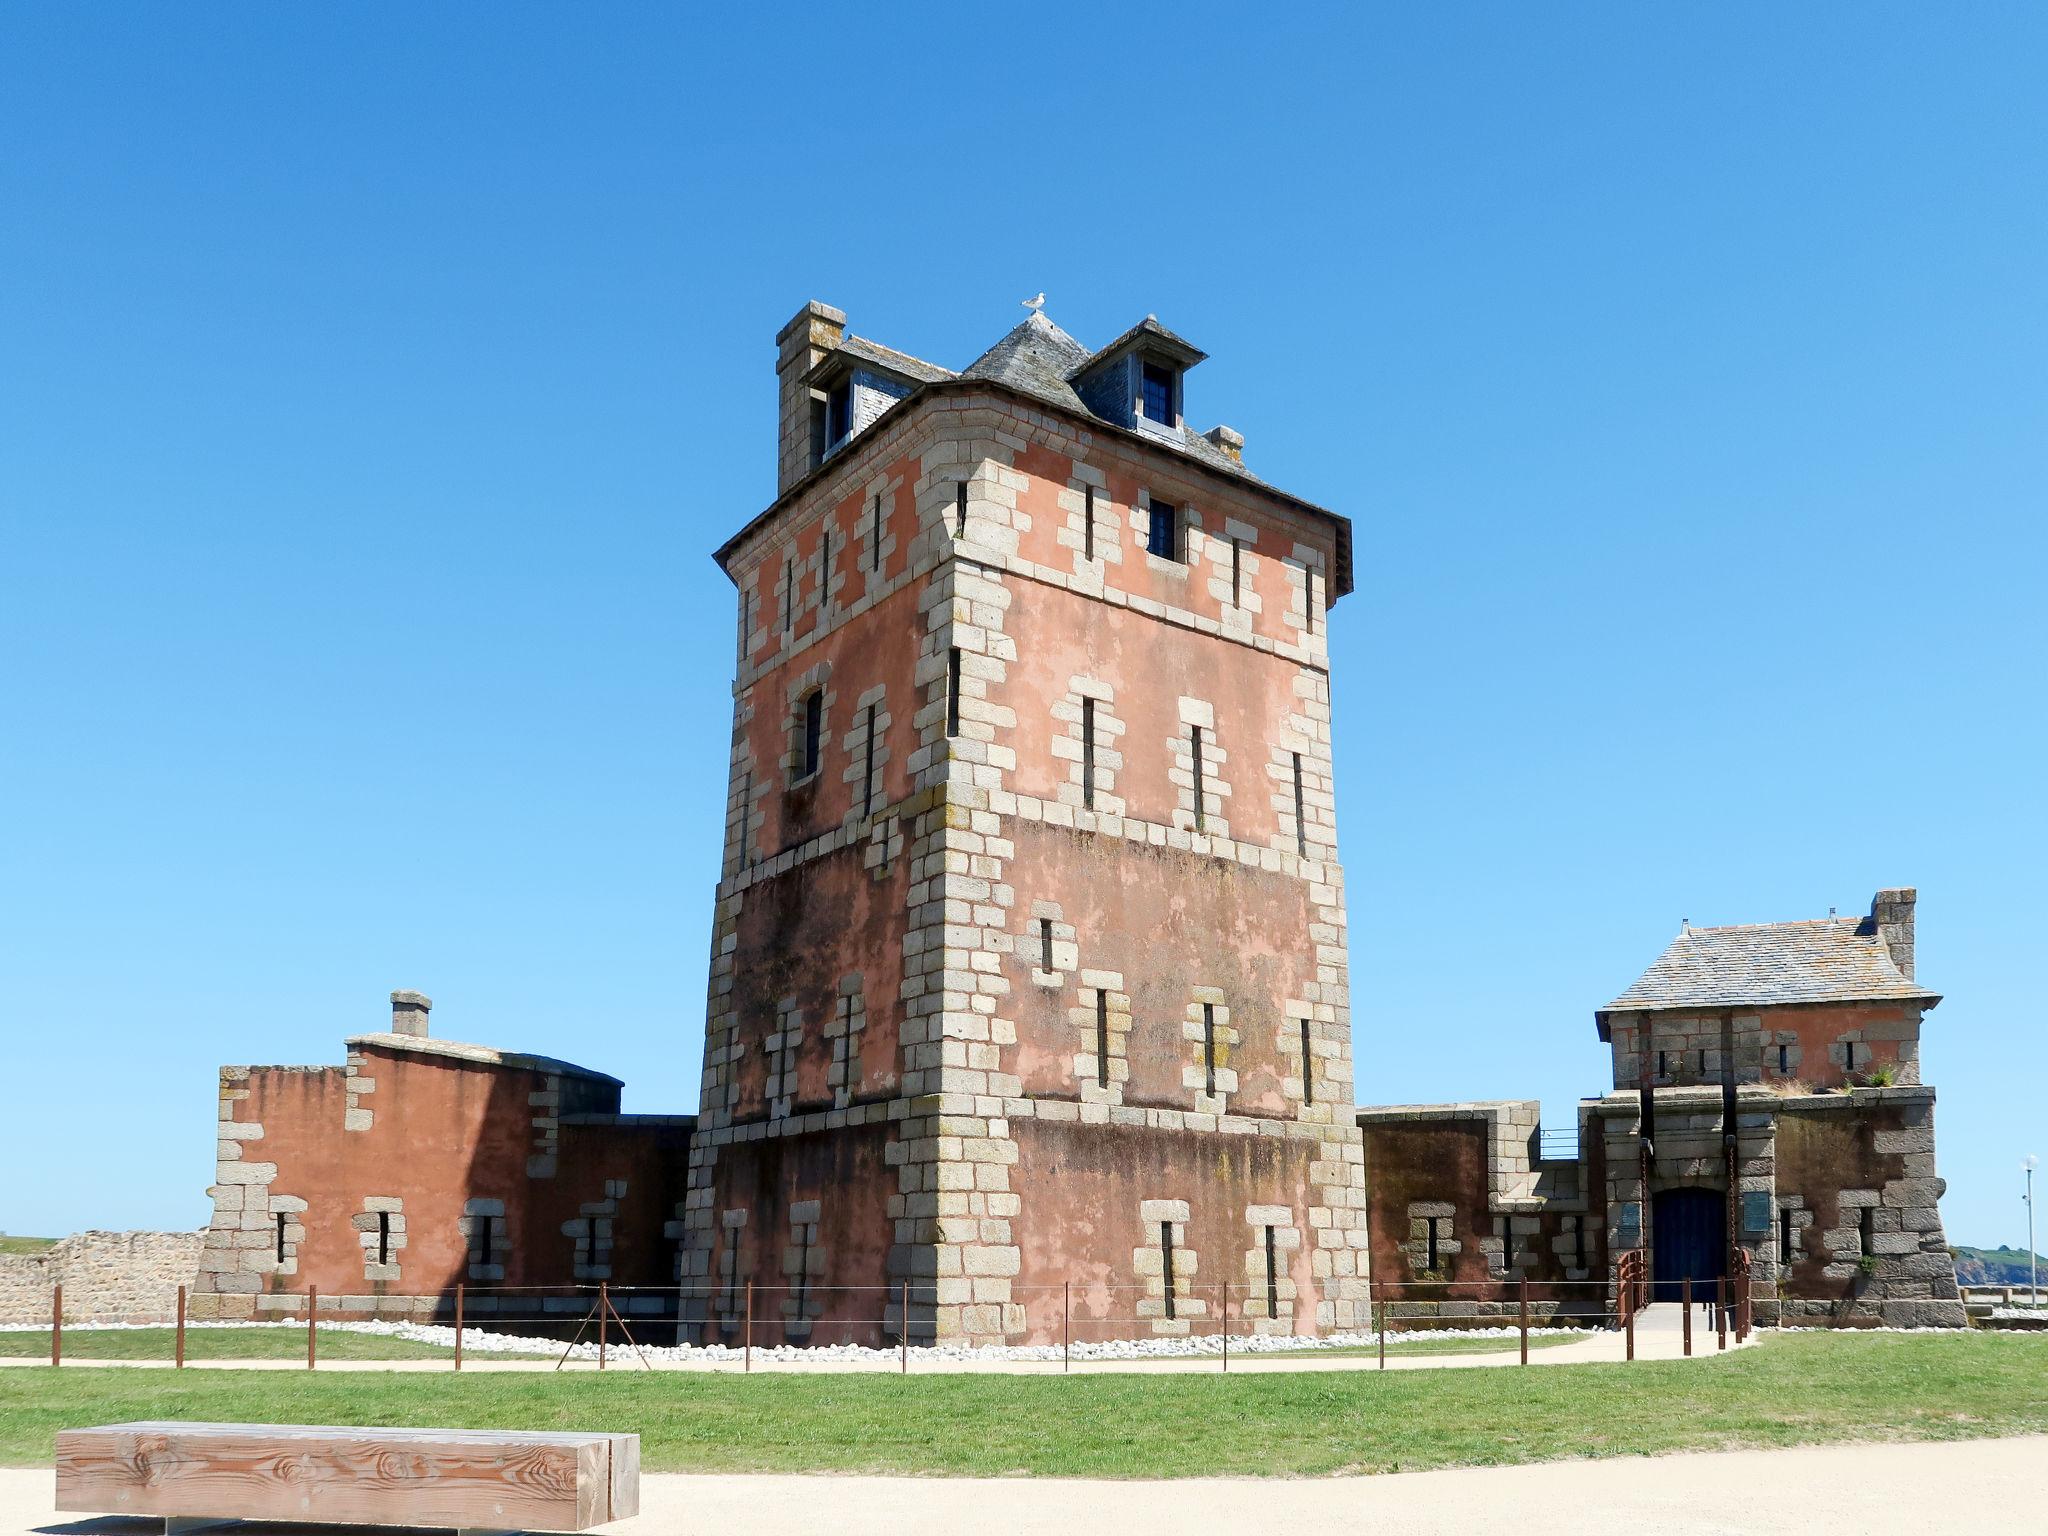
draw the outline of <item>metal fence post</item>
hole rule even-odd
[[[901,1284],[901,1313],[899,1333],[900,1341],[900,1374],[907,1374],[908,1360],[910,1316],[909,1287],[907,1278]]]
[[[1062,1363],[1063,1373],[1070,1371],[1071,1359],[1071,1281],[1066,1279],[1063,1283],[1062,1345]]]
[[[455,1298],[455,1331],[453,1368],[458,1371],[462,1368],[463,1360],[465,1293],[465,1286],[458,1281]]]
[[[1529,1342],[1528,1282],[1526,1276],[1519,1276],[1518,1281],[1520,1365],[1528,1365]]]
[[[58,1284],[53,1288],[52,1311],[51,1364],[54,1368],[61,1365],[62,1357],[62,1285]]]
[[[1683,1354],[1689,1358],[1692,1353],[1692,1291],[1691,1276],[1682,1278],[1681,1304],[1682,1309]]]
[[[746,1288],[743,1351],[743,1372],[750,1372],[753,1324],[753,1307],[754,1283],[749,1278]]]
[[[1633,1362],[1635,1358],[1635,1321],[1634,1286],[1631,1280],[1627,1285],[1623,1307],[1623,1317],[1626,1342],[1626,1361]]]
[[[175,1367],[181,1369],[185,1366],[186,1343],[187,1287],[181,1284],[177,1290],[175,1329]]]
[[[1222,1287],[1222,1370],[1227,1373],[1229,1366],[1230,1287],[1226,1281]]]
[[[307,1321],[307,1364],[309,1370],[316,1368],[317,1346],[316,1328],[318,1297],[318,1287],[309,1287],[308,1294]]]
[[[1387,1306],[1383,1282],[1369,1280],[1369,1307],[1376,1301],[1377,1325],[1378,1369],[1385,1370],[1386,1364]]]
[[[607,1283],[601,1281],[599,1285],[598,1309],[598,1344],[599,1350],[598,1367],[601,1372],[606,1368],[607,1345],[608,1303]]]

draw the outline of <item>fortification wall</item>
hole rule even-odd
[[[50,1320],[52,1287],[64,1286],[64,1316],[71,1321],[167,1322],[174,1316],[176,1287],[193,1283],[205,1234],[201,1232],[91,1231],[69,1235],[41,1254],[0,1255],[0,1323],[46,1323]]]

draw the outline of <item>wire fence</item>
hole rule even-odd
[[[323,1296],[316,1288],[257,1297],[267,1317],[240,1320],[303,1327],[305,1367],[321,1364],[323,1327],[331,1341],[346,1323],[407,1322],[440,1331],[411,1341],[445,1346],[452,1370],[477,1353],[552,1356],[556,1370],[574,1358],[653,1369],[650,1350],[753,1367],[755,1355],[855,1345],[874,1366],[893,1351],[898,1370],[908,1373],[915,1354],[936,1350],[951,1359],[972,1353],[977,1339],[1023,1340],[1004,1346],[1006,1355],[1070,1367],[1076,1359],[1214,1354],[1227,1372],[1232,1357],[1283,1352],[1375,1352],[1384,1368],[1390,1343],[1397,1354],[1419,1347],[1408,1339],[1487,1329],[1515,1334],[1522,1364],[1528,1363],[1531,1336],[1562,1328],[1611,1329],[1626,1335],[1626,1359],[1635,1359],[1635,1319],[1655,1299],[1679,1303],[1684,1354],[1693,1353],[1695,1323],[1714,1332],[1718,1348],[1747,1337],[1753,1325],[1748,1266],[1739,1260],[1730,1277],[1651,1283],[1639,1249],[1622,1255],[1612,1276],[1600,1280],[1368,1281],[1364,1327],[1301,1329],[1291,1280],[1201,1285],[1161,1281],[1010,1284],[1005,1302],[976,1302],[971,1284],[909,1279],[885,1286],[822,1286],[802,1278],[670,1285],[457,1286],[429,1293]],[[163,1352],[178,1369],[190,1363],[190,1297],[181,1285]],[[53,1287],[48,1335],[50,1365],[64,1364],[64,1288]]]

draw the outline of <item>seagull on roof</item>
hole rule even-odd
[[[1036,313],[1042,310],[1046,302],[1046,294],[1041,290],[1035,297],[1021,302],[1022,306]]]

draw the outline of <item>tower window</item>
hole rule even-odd
[[[783,565],[783,629],[785,634],[791,633],[793,627],[796,574],[793,563],[785,558]]]
[[[1051,972],[1055,969],[1054,960],[1052,921],[1048,918],[1040,918],[1039,923],[1041,960],[1040,969],[1046,972]]]
[[[1142,368],[1141,411],[1145,418],[1166,426],[1174,426],[1178,414],[1175,409],[1176,379],[1174,369],[1147,362]]]
[[[378,1232],[377,1261],[378,1265],[387,1265],[390,1261],[390,1214],[386,1212],[378,1212]]]
[[[862,808],[863,817],[872,812],[875,784],[875,737],[877,706],[872,704],[867,706],[864,734],[864,754]]]
[[[1789,1074],[1789,1045],[1780,1043],[1777,1048],[1778,1064],[1778,1070],[1781,1075]]]
[[[1095,559],[1095,488],[1091,485],[1084,488],[1084,558],[1091,560]]]
[[[281,1265],[287,1261],[287,1246],[286,1231],[289,1214],[280,1211],[276,1215],[276,1262]]]
[[[871,543],[869,565],[871,570],[880,570],[882,537],[881,516],[881,498],[878,493],[873,499],[871,513]]]
[[[1148,502],[1148,530],[1147,547],[1148,553],[1165,559],[1178,561],[1182,558],[1178,507],[1171,503],[1153,499]]]
[[[805,697],[800,758],[800,777],[807,778],[819,771],[822,743],[822,691],[814,689]]]
[[[1313,1080],[1313,1059],[1311,1045],[1311,1022],[1305,1018],[1299,1021],[1302,1085],[1304,1106],[1314,1105]]]
[[[1216,1050],[1214,1005],[1205,1002],[1202,1006],[1203,1014],[1203,1040],[1205,1083],[1205,1092],[1212,1097],[1216,1094]]]
[[[1426,1269],[1433,1271],[1439,1267],[1440,1260],[1439,1235],[1439,1217],[1428,1217],[1426,1221]]]
[[[1084,808],[1092,810],[1095,804],[1095,699],[1085,697],[1082,701],[1081,731],[1082,735],[1082,795]]]
[[[962,654],[958,646],[949,649],[947,689],[947,714],[946,733],[949,738],[959,736],[961,727],[961,694]]]
[[[1205,776],[1202,727],[1190,726],[1190,741],[1193,788],[1193,808],[1194,825],[1197,831],[1205,830]]]
[[[1316,569],[1312,566],[1305,568],[1305,613],[1306,629],[1309,634],[1315,634],[1317,625],[1316,592]]]
[[[1097,988],[1096,1011],[1096,1047],[1098,1088],[1107,1089],[1109,1085],[1109,1033],[1107,992]]]
[[[472,1230],[473,1242],[471,1256],[471,1264],[482,1265],[490,1263],[495,1218],[487,1213],[472,1218]]]
[[[1861,1209],[1859,1224],[1859,1246],[1860,1256],[1867,1258],[1874,1255],[1875,1217],[1875,1208],[1866,1206]]]
[[[964,480],[956,485],[956,512],[955,529],[956,537],[964,537],[966,532],[968,501],[968,484]]]
[[[1232,564],[1231,569],[1231,602],[1233,607],[1241,607],[1242,542],[1239,538],[1232,538],[1231,543]]]
[[[1779,1222],[1778,1263],[1781,1268],[1789,1267],[1792,1262],[1794,1235],[1793,1208],[1789,1205],[1781,1204],[1779,1208]]]
[[[1298,856],[1306,858],[1308,853],[1305,824],[1305,802],[1302,758],[1299,752],[1292,754],[1292,771],[1297,850]]]
[[[1278,1314],[1276,1228],[1268,1224],[1263,1228],[1267,1309],[1267,1318],[1276,1318]]]

